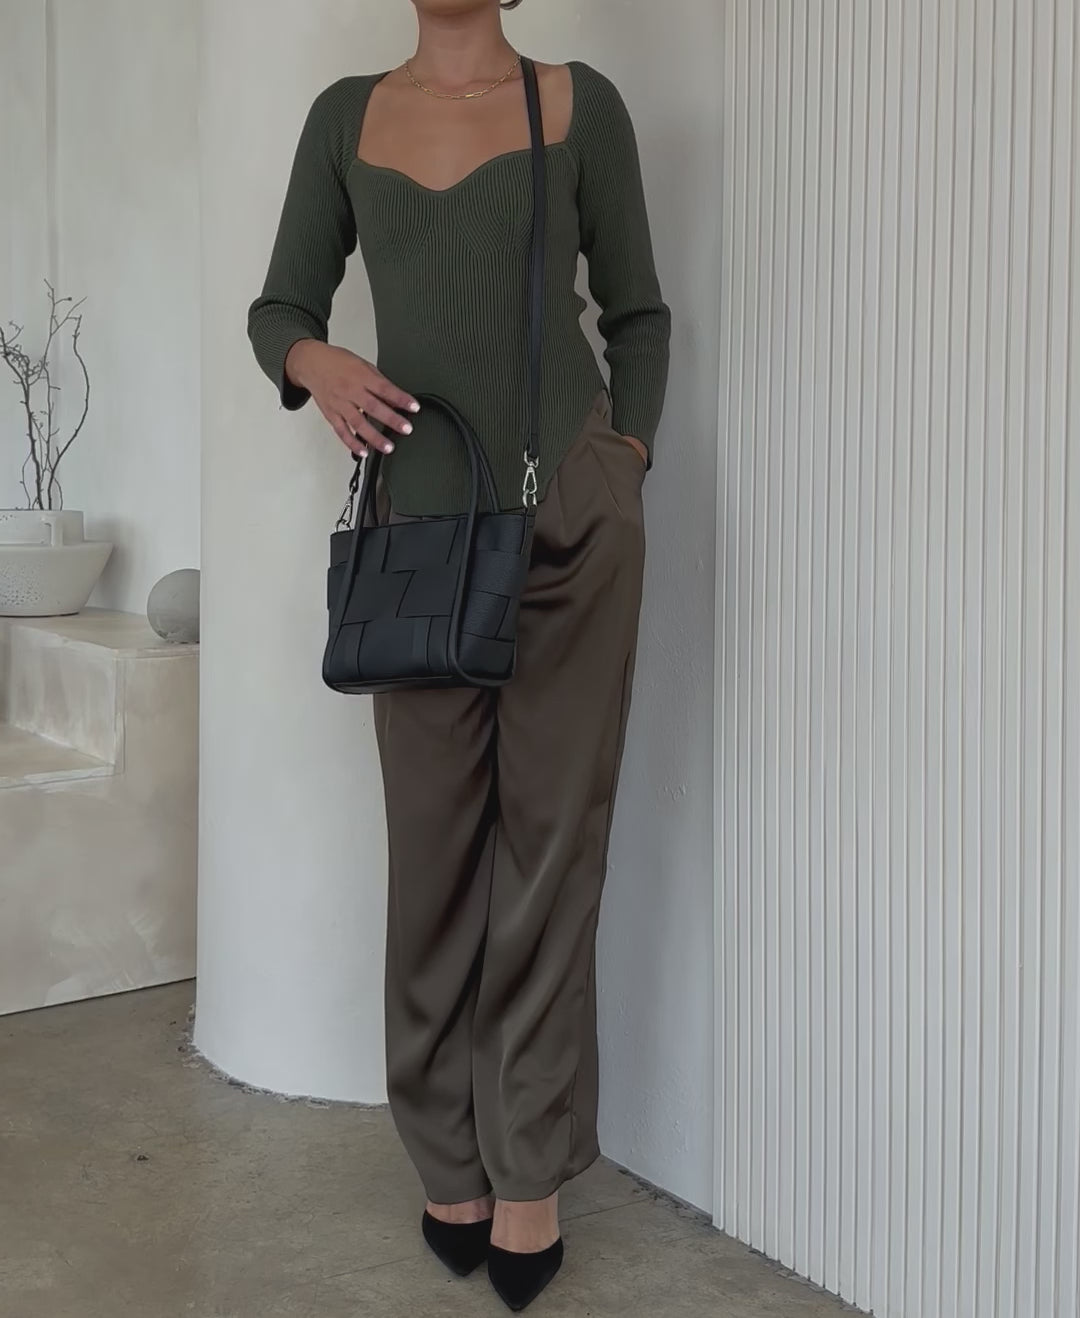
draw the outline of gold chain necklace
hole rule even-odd
[[[459,94],[454,94],[439,92],[429,88],[419,81],[412,72],[410,61],[406,60],[402,67],[414,87],[426,94],[437,99],[452,100],[466,100],[480,98],[489,94],[503,85],[514,75],[521,63],[520,54],[511,66],[499,79],[483,90]]]

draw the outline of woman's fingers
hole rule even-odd
[[[378,427],[384,427],[394,435],[410,435],[414,427],[406,414],[415,414],[421,409],[418,401],[388,380],[371,364],[344,350],[333,349],[330,355],[331,364],[345,366],[326,381],[326,390],[313,385],[312,391],[323,415],[343,444],[360,457],[373,448],[386,454],[394,450],[394,440]]]
[[[384,453],[393,452],[394,442],[375,428],[363,409],[348,403],[340,409],[347,425],[358,438],[369,445]]]
[[[369,392],[397,411],[415,414],[420,411],[420,404],[409,394],[397,387],[372,367],[370,378],[365,382]]]
[[[336,410],[332,410],[316,400],[323,417],[343,444],[358,457],[366,457],[368,450],[367,445],[355,438],[343,417]]]
[[[362,408],[370,418],[383,423],[395,431],[403,435],[411,435],[413,428],[412,423],[373,394],[369,393],[367,399],[361,403]]]
[[[340,417],[329,421],[335,433],[344,445],[358,457],[366,457],[368,453],[368,446],[354,436],[344,418]]]

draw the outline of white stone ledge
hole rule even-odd
[[[198,646],[176,646],[160,640],[142,617],[92,610],[68,619],[0,619],[0,909],[0,1014],[189,978],[194,974],[197,831]]]
[[[115,766],[86,755],[43,737],[0,723],[0,789],[41,786],[51,783],[111,775],[115,772]]]
[[[99,609],[87,609],[77,615],[53,618],[0,618],[0,627],[29,630],[56,644],[82,645],[110,651],[117,654],[179,658],[197,648],[165,641],[154,632],[145,618],[140,615]]]

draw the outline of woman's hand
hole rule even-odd
[[[384,423],[392,432],[409,435],[414,427],[402,413],[415,413],[421,410],[416,400],[388,380],[370,363],[349,351],[314,339],[305,339],[294,344],[286,359],[285,370],[291,382],[309,392],[322,414],[343,444],[358,456],[364,457],[371,446],[385,453],[393,452],[394,442],[371,424],[372,420]]]
[[[634,448],[646,466],[648,466],[649,458],[649,452],[644,443],[640,440],[632,436],[624,435],[622,437],[627,444]]]

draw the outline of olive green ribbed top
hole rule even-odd
[[[383,75],[345,77],[317,97],[301,134],[264,289],[249,311],[249,333],[258,362],[278,388],[285,408],[300,408],[309,396],[285,379],[288,349],[303,337],[326,341],[333,297],[359,239],[371,288],[378,340],[378,369],[407,392],[442,394],[469,420],[490,456],[503,508],[519,506],[528,426],[527,343],[528,261],[532,213],[531,159],[528,149],[497,156],[447,190],[431,190],[398,171],[365,163],[356,154],[370,92]],[[583,63],[573,62],[573,116],[566,141],[548,146],[548,226],[539,483],[543,492],[605,382],[579,318],[586,305],[575,289],[579,252],[585,254],[609,367],[614,427],[652,447],[666,392],[670,317],[657,281],[634,132],[624,103],[610,80]],[[467,489],[463,455],[440,417],[423,410],[384,467],[394,508],[404,514],[447,513],[463,508]]]

